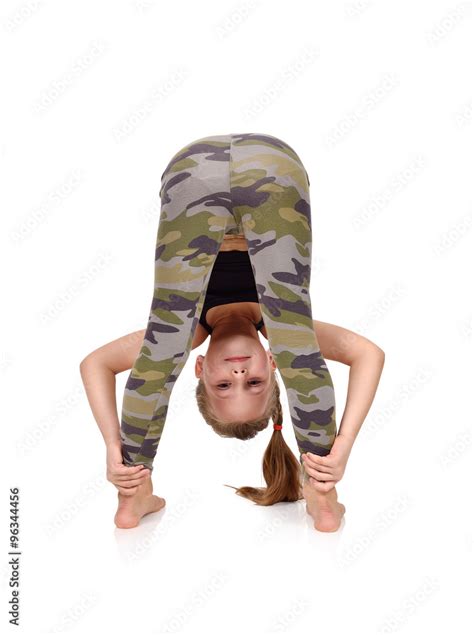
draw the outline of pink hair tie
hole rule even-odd
[[[278,424],[274,424],[273,427],[274,430],[280,430],[282,429],[282,425]]]

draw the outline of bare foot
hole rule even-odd
[[[338,530],[341,524],[342,518],[346,510],[345,506],[337,501],[337,493],[335,487],[326,493],[317,491],[308,483],[303,488],[303,492],[306,502],[306,511],[313,518],[315,529],[325,532],[333,532]]]
[[[129,496],[118,493],[118,498],[119,502],[117,511],[114,518],[115,525],[119,528],[132,528],[137,526],[141,518],[150,513],[159,511],[165,506],[166,502],[164,499],[152,494],[153,488],[151,477],[148,477],[138,488],[135,494]]]

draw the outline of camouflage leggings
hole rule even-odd
[[[232,134],[201,138],[184,147],[172,157],[161,178],[161,211],[156,245],[155,288],[143,344],[126,383],[122,405],[121,432],[123,461],[128,465],[144,464],[151,469],[164,426],[171,391],[190,353],[194,333],[202,308],[212,268],[225,234],[242,232],[245,236],[270,349],[286,389],[293,428],[300,454],[307,451],[320,455],[328,455],[336,434],[334,387],[315,335],[309,291],[310,283],[312,236],[308,175],[299,157],[291,147],[274,136],[259,134]],[[302,466],[302,478],[307,479]]]

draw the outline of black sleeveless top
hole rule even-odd
[[[207,311],[212,307],[225,304],[240,302],[259,302],[251,262],[247,251],[231,250],[229,251],[219,251],[215,260],[209,281],[202,311],[198,322],[211,334],[212,330],[206,320]],[[265,325],[262,318],[255,326],[258,331]]]

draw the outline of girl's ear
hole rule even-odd
[[[277,368],[276,363],[269,349],[266,352],[270,362],[272,369],[276,370]]]
[[[201,376],[202,372],[202,363],[204,359],[204,356],[200,355],[199,354],[196,358],[195,365],[195,375],[198,379]]]

